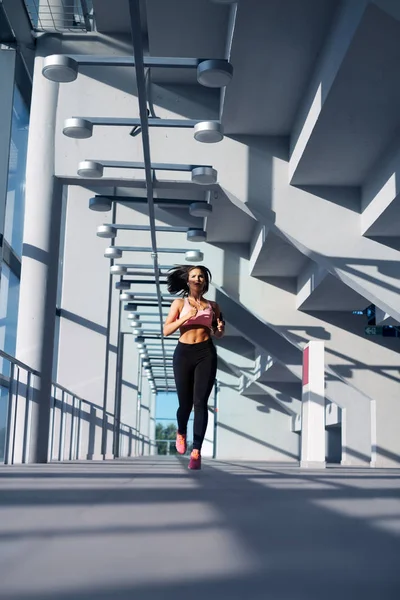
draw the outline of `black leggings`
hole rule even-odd
[[[205,436],[208,420],[208,399],[215,381],[217,366],[217,354],[213,343],[210,339],[204,342],[193,344],[178,343],[175,350],[173,360],[174,373],[179,403],[179,407],[177,412],[178,430],[180,434],[186,434],[188,422],[192,408],[194,407],[194,425],[193,448],[200,450]]]

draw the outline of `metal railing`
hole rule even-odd
[[[24,0],[27,11],[32,25],[32,29],[39,32],[72,32],[70,31],[85,32],[93,30],[93,13],[92,0]]]
[[[117,423],[113,414],[105,411],[100,407],[78,396],[57,383],[53,383],[51,387],[49,441],[48,461],[59,461],[101,459],[112,456],[114,436],[119,436],[120,457],[140,456],[151,453],[154,447],[149,438],[133,427],[122,423]],[[0,350],[0,463],[11,464],[29,462],[29,451],[31,439],[32,412],[36,401],[35,396],[40,384],[40,374],[15,358]],[[106,455],[102,454],[102,441],[105,437]]]

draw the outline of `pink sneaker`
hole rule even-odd
[[[185,454],[187,450],[187,448],[186,435],[177,433],[176,438],[176,449],[179,454]]]
[[[201,468],[201,456],[199,452],[197,452],[194,456],[192,452],[189,463],[188,468],[192,470],[200,470]]]

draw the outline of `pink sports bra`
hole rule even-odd
[[[184,323],[184,327],[192,325],[196,325],[203,326],[207,327],[211,329],[214,316],[214,311],[209,301],[208,306],[204,309],[199,309],[195,317],[190,318]],[[189,302],[188,298],[184,298],[184,304],[181,312],[179,318],[183,316],[190,311],[192,307]]]

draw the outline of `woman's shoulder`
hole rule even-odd
[[[178,298],[174,299],[171,306],[176,307],[178,308],[183,306],[184,304],[184,298]]]
[[[217,309],[218,309],[218,303],[214,301],[208,300],[207,301],[211,307],[214,311]]]
[[[214,301],[208,300],[206,300],[213,308],[218,306],[218,303]]]

